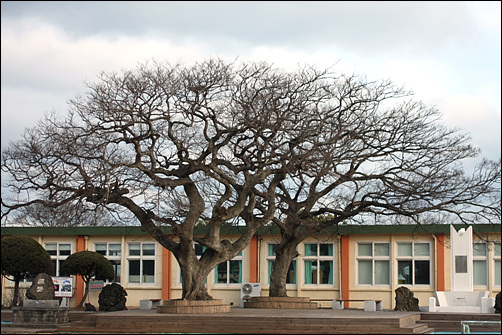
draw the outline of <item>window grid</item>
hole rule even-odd
[[[120,283],[121,281],[121,266],[122,244],[114,242],[94,242],[94,250],[108,259],[112,265],[114,269],[114,277],[113,282]],[[106,280],[106,284],[110,282],[109,280]]]
[[[397,245],[397,260],[398,280],[398,284],[405,285],[430,285],[431,281],[431,244],[428,242],[399,242]]]
[[[370,286],[379,285],[390,285],[390,243],[374,242],[362,242],[357,244],[357,259],[358,269],[358,285],[366,285]]]
[[[73,248],[72,243],[62,242],[44,242],[44,247],[51,257],[52,265],[52,269],[50,275],[53,276],[69,276],[69,274],[62,271],[61,265],[72,252]]]
[[[156,244],[149,242],[134,242],[132,243],[128,243],[128,252],[127,256],[128,266],[128,282],[135,284],[155,284],[155,275],[156,261],[155,256]]]
[[[334,285],[334,243],[304,243],[304,255],[303,259],[305,276],[304,277],[304,283],[308,285]]]

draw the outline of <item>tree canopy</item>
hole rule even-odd
[[[15,282],[13,302],[13,306],[17,306],[19,297],[19,284],[21,280],[36,276],[40,273],[51,274],[52,265],[51,258],[48,252],[35,240],[28,236],[6,236],[1,241],[1,267],[2,275],[8,279]]]
[[[181,268],[183,284],[183,299],[210,299],[204,284],[208,274],[216,265],[232,258],[245,248],[258,228],[272,221],[281,227],[285,241],[292,240],[296,243],[312,232],[348,219],[365,222],[396,215],[419,222],[439,213],[446,220],[461,220],[465,222],[500,220],[500,162],[483,161],[472,176],[466,176],[461,166],[462,159],[477,157],[479,150],[469,144],[469,136],[440,125],[440,111],[413,99],[413,93],[387,80],[369,81],[361,76],[337,74],[331,69],[320,70],[310,66],[299,67],[297,71],[288,72],[263,62],[240,63],[211,59],[191,66],[149,63],[118,73],[102,73],[98,82],[86,85],[89,92],[70,101],[70,111],[66,116],[49,115],[34,128],[27,130],[23,139],[2,150],[2,169],[9,177],[4,184],[16,197],[2,199],[2,218],[21,208],[40,204],[53,208],[72,203],[83,203],[91,208],[105,208],[116,213],[129,213],[164,247],[173,252]],[[229,223],[245,226],[245,232],[232,242],[221,234],[221,228]],[[201,236],[194,235],[194,226],[203,221],[209,229]],[[207,247],[199,259],[194,252],[194,242]],[[311,218],[329,214],[331,218],[322,224]],[[162,226],[171,226],[171,234],[163,233]],[[297,230],[298,224],[310,228]]]
[[[80,275],[86,286],[84,294],[77,307],[79,308],[83,306],[85,300],[88,294],[91,279],[102,280],[112,280],[114,277],[114,268],[108,259],[99,253],[92,251],[81,251],[72,254],[66,258],[62,264],[62,270],[67,273],[74,275]]]

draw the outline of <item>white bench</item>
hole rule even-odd
[[[332,301],[332,308],[335,309],[344,309],[344,303],[345,301],[352,302],[364,302],[364,310],[367,311],[381,311],[382,309],[382,300],[362,300],[340,299],[319,299],[311,298],[311,301]]]
[[[382,309],[382,300],[360,300],[340,299],[337,299],[333,300],[333,309],[344,309],[344,303],[345,301],[352,302],[364,302],[364,311],[381,311]]]
[[[143,299],[145,300],[140,300],[140,310],[144,310],[155,309],[158,307],[156,306],[162,305],[162,299]]]

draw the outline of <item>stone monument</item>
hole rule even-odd
[[[418,298],[414,298],[414,293],[406,287],[403,286],[396,288],[395,293],[396,293],[395,300],[396,304],[394,310],[397,311],[420,311]]]
[[[34,279],[33,283],[26,294],[27,299],[24,299],[22,307],[13,307],[13,326],[34,327],[56,327],[59,325],[69,323],[69,307],[59,307],[59,301],[55,299],[55,290],[52,278],[47,274],[41,273]]]
[[[471,226],[466,229],[462,228],[457,231],[453,225],[450,225],[450,233],[451,255],[450,262],[452,268],[451,283],[451,291],[436,291],[435,296],[429,298],[429,312],[451,312],[474,313],[493,313],[494,298],[489,297],[489,291],[474,291],[473,282],[473,231]]]

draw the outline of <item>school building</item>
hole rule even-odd
[[[460,259],[465,261],[465,273],[468,277],[473,291],[488,291],[491,298],[501,291],[501,224],[476,224],[467,230],[472,233],[471,245],[462,249],[466,256],[452,255],[450,229],[461,230],[465,225],[393,225],[340,225],[331,232],[310,237],[297,246],[299,255],[291,264],[287,280],[288,296],[329,299],[382,300],[382,309],[393,309],[395,305],[395,289],[401,286],[408,287],[419,300],[420,306],[427,306],[435,291],[451,291],[454,277],[455,265]],[[139,227],[121,226],[117,227],[1,227],[1,235],[27,235],[38,241],[51,255],[53,262],[53,276],[66,276],[60,271],[62,262],[72,253],[85,250],[95,251],[104,255],[114,265],[115,279],[127,292],[127,308],[138,308],[142,299],[175,299],[181,297],[180,269],[173,255]],[[262,227],[253,237],[250,244],[236,257],[217,266],[207,278],[207,288],[210,295],[236,307],[242,306],[243,296],[268,296],[269,279],[275,257],[274,250],[280,239],[280,232],[274,227]],[[75,307],[83,296],[84,290],[83,280],[74,276],[70,307]],[[12,298],[13,283],[2,277],[2,306],[8,306]],[[97,308],[100,288],[107,283],[97,281],[92,283],[88,301]],[[241,227],[227,227],[222,236],[231,241],[238,238]],[[203,246],[194,245],[197,255],[203,254]],[[355,301],[345,307],[362,308]],[[26,280],[20,287],[28,288],[32,283]],[[331,307],[330,302],[321,302],[323,307]],[[207,227],[199,227],[202,235]]]

